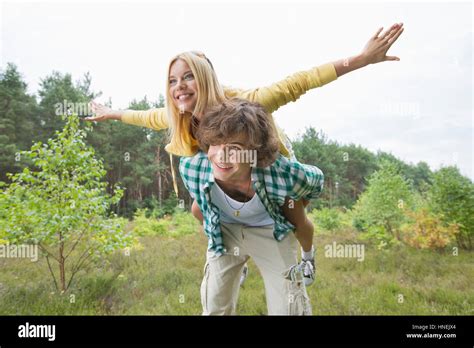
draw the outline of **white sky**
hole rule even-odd
[[[140,99],[146,95],[153,101],[164,92],[166,71],[170,57],[187,50],[201,50],[211,59],[222,84],[236,87],[253,88],[270,84],[300,70],[357,54],[380,26],[387,27],[396,22],[403,22],[406,30],[388,53],[401,57],[401,62],[385,62],[355,71],[322,88],[310,91],[298,101],[283,107],[273,114],[278,124],[293,138],[311,125],[341,143],[357,143],[373,151],[378,149],[392,153],[407,162],[425,161],[435,170],[441,165],[458,165],[464,175],[474,180],[472,96],[472,6],[471,2],[457,3],[427,2],[417,3],[401,2],[319,3],[268,1],[221,2],[94,2],[70,3],[36,1],[32,3],[1,1],[0,67],[4,69],[6,62],[14,62],[22,73],[31,93],[36,93],[39,81],[54,70],[71,73],[76,80],[89,70],[93,79],[92,90],[104,92],[101,102],[112,98],[114,107],[124,109],[133,98]]]

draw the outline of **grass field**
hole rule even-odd
[[[129,257],[120,251],[110,256],[101,264],[81,272],[68,292],[62,295],[55,290],[44,258],[35,263],[24,259],[0,259],[0,315],[199,315],[201,311],[199,291],[203,270],[207,240],[203,233],[198,231],[194,234],[176,237],[156,236],[140,237],[142,248],[132,250]],[[366,245],[364,262],[359,262],[352,258],[325,258],[324,246],[333,243],[357,243],[356,232],[347,230],[329,234],[319,234],[314,237],[317,254],[317,280],[308,290],[315,315],[474,315],[474,262],[473,253],[462,251],[456,256],[449,252],[442,253],[416,250],[402,246],[382,251]],[[266,315],[266,308],[263,283],[254,264],[250,261],[250,275],[240,293],[237,312],[241,315]]]

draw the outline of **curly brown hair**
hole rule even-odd
[[[260,104],[237,98],[232,98],[206,111],[199,125],[196,135],[200,148],[207,153],[210,145],[217,145],[229,143],[241,135],[245,140],[245,146],[247,150],[256,150],[257,154],[257,167],[266,167],[270,165],[275,161],[279,154],[279,141],[277,132],[270,121],[268,114]]]

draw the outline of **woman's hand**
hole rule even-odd
[[[403,23],[396,23],[390,28],[386,30],[383,34],[379,36],[379,35],[383,29],[383,27],[378,30],[373,37],[369,40],[361,53],[361,55],[366,64],[373,64],[386,61],[399,61],[400,58],[393,56],[387,56],[386,54],[392,45],[398,38],[402,33],[404,29],[403,27]]]
[[[92,100],[89,105],[90,105],[91,110],[95,116],[84,118],[84,120],[91,121],[101,122],[106,120],[111,119],[121,120],[121,117],[122,111],[113,110],[110,108],[101,104],[96,103]]]
[[[385,61],[399,61],[400,58],[393,56],[386,56],[387,51],[398,38],[404,30],[403,23],[397,23],[387,30],[380,36],[379,35],[383,28],[380,28],[370,40],[369,40],[360,54],[344,59],[332,62],[335,68],[337,77],[339,77],[345,74],[366,66],[370,64],[373,64]]]

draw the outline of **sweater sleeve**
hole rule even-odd
[[[335,67],[332,63],[328,63],[309,70],[298,72],[284,79],[269,86],[250,90],[230,91],[226,94],[230,96],[238,97],[259,103],[265,108],[267,112],[271,113],[275,111],[280,107],[292,101],[296,101],[301,95],[305,94],[308,90],[322,86],[337,79]]]
[[[151,109],[142,111],[132,110],[126,110],[122,116],[122,122],[133,125],[140,126],[157,130],[165,129],[169,127],[167,116],[166,108],[155,108]]]

